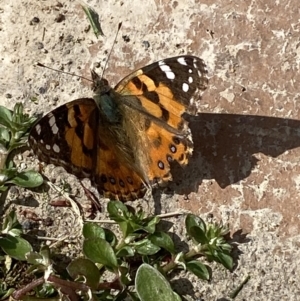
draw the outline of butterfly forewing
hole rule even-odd
[[[200,93],[206,89],[208,84],[207,69],[205,64],[202,59],[194,56],[179,56],[159,61],[149,65],[134,72],[123,79],[114,89],[124,95],[138,95],[159,106],[163,109],[166,107],[174,114],[181,116],[184,111],[195,115],[197,110]],[[150,112],[153,112],[150,102],[148,105]]]
[[[99,113],[94,100],[87,98],[82,98],[63,105],[57,108],[46,115],[32,127],[29,137],[29,143],[31,147],[40,160],[49,163],[64,167],[69,172],[81,178],[91,176],[96,161],[97,137]]]

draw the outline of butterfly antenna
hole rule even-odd
[[[117,37],[122,25],[122,23],[121,21],[118,25],[118,28],[114,39],[113,44],[110,51],[104,66],[103,71],[101,77],[102,78],[103,78],[108,62],[112,53],[113,48],[116,43]]]
[[[49,67],[45,65],[38,62],[36,63],[35,64],[35,65],[41,67],[52,70],[53,71],[58,72],[69,75],[78,77],[82,79],[84,79],[88,81],[92,82],[94,81],[90,79],[83,76],[77,75],[76,74],[64,71]]]
[[[83,76],[77,75],[76,74],[64,71],[49,67],[45,65],[38,62],[34,65],[41,67],[65,74],[67,74],[73,76],[80,77],[78,78],[84,79],[91,82],[95,82],[94,81],[90,79]],[[105,71],[109,60],[114,46],[116,42],[117,37],[122,25],[122,23],[121,21],[118,25],[118,27],[116,35],[114,39],[112,48],[111,49],[107,59],[104,67],[103,70],[101,78],[103,78],[104,74]]]

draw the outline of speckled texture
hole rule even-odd
[[[28,112],[44,113],[61,104],[79,97],[92,95],[87,83],[79,79],[33,66],[36,60],[53,67],[88,77],[91,64],[100,63],[101,67],[97,69],[100,73],[112,45],[118,22],[124,22],[105,73],[111,83],[115,84],[130,71],[159,59],[187,53],[202,57],[207,62],[210,78],[209,89],[204,93],[199,116],[190,120],[195,144],[194,155],[189,166],[184,170],[175,167],[175,180],[168,191],[175,195],[161,195],[160,191],[154,191],[154,202],[140,204],[151,212],[156,211],[167,212],[177,210],[187,210],[197,214],[213,213],[216,218],[230,224],[232,234],[239,245],[240,254],[236,268],[232,274],[220,270],[213,274],[212,283],[198,283],[194,277],[184,282],[177,280],[180,292],[191,295],[193,299],[202,298],[206,300],[229,300],[228,294],[249,274],[251,278],[235,300],[298,300],[300,291],[299,209],[300,173],[300,121],[299,66],[300,60],[299,33],[300,29],[298,0],[264,1],[191,1],[144,1],[142,5],[137,1],[88,1],[100,14],[103,30],[106,36],[97,40],[91,30],[86,33],[88,23],[78,3],[74,1],[61,1],[62,7],[53,1],[13,1],[1,0],[0,8],[0,104],[12,108],[15,102],[23,101]],[[37,211],[43,218],[48,214],[55,218],[55,224],[64,235],[68,235],[67,229],[73,228],[77,218],[72,216],[69,209],[49,209],[45,195],[15,190],[10,195],[11,200],[18,197],[22,206],[34,203]],[[61,169],[46,167],[47,176],[58,181],[65,176]],[[183,232],[183,218],[174,219],[172,231]],[[72,191],[81,201],[86,198],[80,186],[72,186]],[[37,161],[26,152],[23,156],[29,166],[37,166]],[[241,228],[247,235],[245,241],[238,235]],[[29,25],[33,17],[39,17],[40,23]],[[56,22],[59,13],[66,17],[62,22]],[[34,96],[39,100],[37,105],[30,101]],[[70,181],[75,181],[74,177],[66,177]],[[64,214],[69,215],[63,224]],[[54,232],[53,226],[46,229]]]

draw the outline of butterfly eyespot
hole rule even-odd
[[[183,154],[182,153],[178,159],[179,162],[183,162],[185,158],[185,155]]]
[[[173,159],[171,155],[167,154],[166,159],[167,157],[167,160],[169,163],[173,161]]]
[[[158,161],[158,167],[163,170],[165,166],[163,162],[162,161]]]
[[[116,182],[115,178],[111,177],[109,177],[109,182],[113,185],[117,184],[116,183]]]
[[[102,183],[107,183],[108,180],[106,176],[105,175],[101,175],[101,177],[100,178]]]
[[[175,147],[172,143],[169,147],[169,148],[172,153],[176,153],[177,150],[176,145]]]
[[[177,137],[173,137],[172,139],[175,144],[179,145],[180,143],[180,139]]]
[[[133,185],[133,181],[131,177],[129,175],[127,178],[127,182],[132,185]]]
[[[125,187],[125,184],[123,180],[119,180],[119,184],[121,187]]]

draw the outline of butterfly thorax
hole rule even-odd
[[[112,126],[115,125],[121,125],[122,121],[122,116],[119,108],[117,103],[112,95],[113,94],[112,90],[108,90],[107,92],[101,95],[98,94],[94,95],[94,99],[99,109],[101,118],[103,118],[107,124]]]
[[[132,137],[132,130],[128,128],[125,116],[123,99],[120,94],[106,84],[106,80],[101,79],[98,84],[94,98],[96,104],[99,110],[99,132],[101,136],[101,145],[115,150],[115,156],[119,158],[119,160],[127,165],[128,164],[140,174],[137,167],[139,164],[136,159],[134,145],[134,141],[136,141],[136,137]]]

